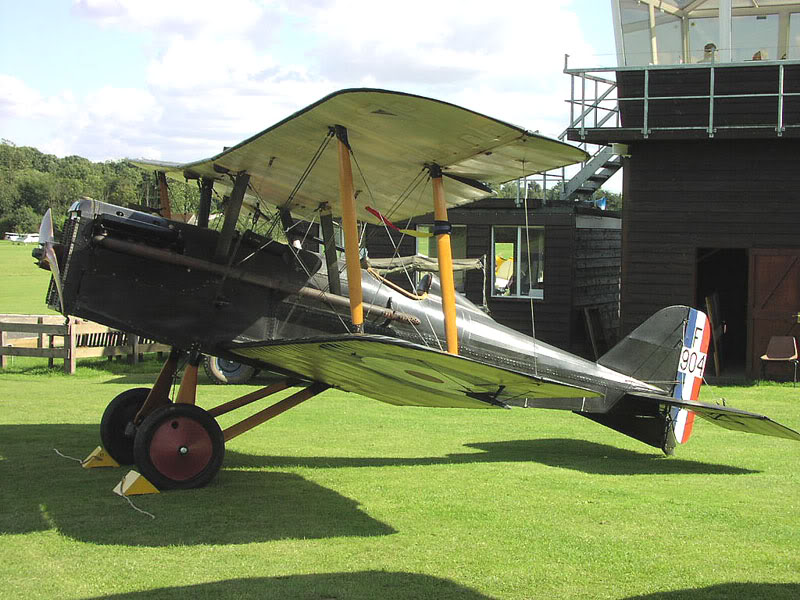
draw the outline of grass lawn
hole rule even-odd
[[[483,411],[399,408],[331,390],[229,443],[221,475],[205,489],[134,497],[134,504],[156,516],[151,519],[111,492],[124,469],[83,469],[53,451],[83,458],[99,443],[98,420],[106,403],[123,389],[152,383],[154,361],[135,369],[101,362],[83,364],[74,377],[18,365],[0,379],[0,598],[299,598],[311,600],[394,598],[467,599],[512,598],[641,598],[645,599],[800,598],[800,443],[726,431],[700,420],[694,438],[672,458],[570,413],[538,410]],[[732,406],[764,413],[800,430],[800,388],[773,386],[705,389],[704,401],[724,395]],[[200,405],[211,406],[252,390],[253,386],[203,386],[199,390]],[[222,417],[223,426],[241,414]]]
[[[31,253],[36,244],[24,244],[5,241],[0,241],[0,274],[2,278],[0,285],[0,314],[12,313],[27,314],[59,314],[46,307],[45,298],[50,279],[50,272],[37,268]]]

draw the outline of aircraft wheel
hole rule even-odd
[[[171,404],[155,411],[144,420],[137,431],[134,444],[135,462],[141,474],[159,489],[188,489],[204,486],[212,480],[221,467],[225,451],[223,433],[215,419],[199,406],[187,404]]]
[[[203,363],[204,369],[209,378],[215,383],[220,384],[240,384],[247,383],[256,373],[256,369],[251,366],[217,357],[210,356],[206,356]]]
[[[150,391],[150,388],[133,388],[123,392],[115,397],[107,406],[102,416],[100,426],[100,435],[103,447],[109,455],[121,465],[129,465],[134,463],[134,442],[133,429],[126,434],[126,429],[132,421],[144,403]]]

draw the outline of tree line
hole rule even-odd
[[[545,191],[541,184],[536,181],[529,181],[527,186],[527,196],[528,200],[535,199],[543,200],[548,203],[561,201],[561,190],[565,185],[560,181],[548,186]],[[606,197],[606,210],[613,211],[618,211],[622,210],[622,206],[623,198],[621,194],[609,191],[601,188],[593,192],[588,201],[594,204],[601,199]],[[518,190],[517,182],[513,181],[505,184],[500,185],[497,191],[497,196],[504,198],[517,198]],[[524,197],[526,192],[526,188],[521,186],[519,193],[520,198]]]
[[[79,156],[58,157],[40,152],[35,148],[17,145],[4,139],[0,143],[0,232],[36,232],[46,209],[51,209],[57,226],[61,225],[70,206],[83,195],[117,205],[140,209],[145,207],[158,205],[158,189],[155,176],[122,160],[117,161],[93,162]],[[174,212],[192,212],[199,203],[199,191],[196,182],[170,182],[170,204]]]

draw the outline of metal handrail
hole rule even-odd
[[[785,125],[784,115],[785,102],[787,98],[800,96],[800,92],[785,92],[785,66],[789,64],[800,64],[800,61],[764,61],[758,63],[758,67],[778,67],[777,77],[778,91],[769,93],[758,92],[750,93],[720,94],[715,92],[716,70],[722,69],[756,65],[749,63],[687,65],[652,65],[640,67],[605,67],[586,69],[564,69],[572,78],[597,79],[590,75],[591,72],[644,72],[643,96],[619,98],[607,98],[610,93],[617,85],[592,99],[586,99],[584,82],[581,87],[581,97],[576,99],[574,82],[572,86],[570,101],[572,116],[575,106],[585,107],[577,118],[573,119],[569,129],[579,129],[581,137],[585,137],[585,129],[590,128],[599,128],[606,124],[610,118],[598,119],[598,111],[606,111],[610,114],[619,113],[620,102],[641,102],[643,107],[642,127],[617,127],[622,130],[639,131],[647,138],[652,131],[670,131],[705,130],[711,138],[718,130],[755,129],[773,129],[779,137],[788,129],[800,128],[800,124]],[[718,102],[736,98],[776,98],[778,106],[774,124],[757,123],[740,125],[716,125],[715,120],[715,111]],[[650,96],[650,72],[677,68],[684,69],[709,69],[709,90],[707,94],[678,95],[670,96]],[[650,126],[650,111],[653,104],[664,100],[708,100],[708,116],[707,125],[697,126]],[[614,101],[615,105],[609,108],[601,104]],[[593,119],[594,124],[588,124],[587,119]],[[559,139],[565,139],[566,131]]]

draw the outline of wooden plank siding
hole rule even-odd
[[[545,226],[544,299],[534,301],[536,337],[545,342],[586,354],[587,342],[580,307],[601,299],[612,298],[611,314],[618,315],[618,299],[621,237],[619,230],[603,230],[595,236],[592,229],[576,230],[576,209],[573,203],[542,206],[539,201],[529,201],[528,222],[530,226]],[[525,226],[525,214],[522,208],[516,207],[513,199],[493,198],[448,211],[451,224],[467,226],[467,258],[487,256],[490,267],[493,263],[491,243],[493,226],[504,225]],[[485,280],[485,295],[490,313],[498,322],[528,335],[532,332],[531,307],[529,298],[491,297],[490,292],[492,281],[491,275],[470,270],[466,277],[466,296],[477,305],[483,305]],[[367,246],[370,257],[390,257],[394,250],[383,227],[368,226]],[[413,254],[416,246],[414,240],[406,236],[400,248],[400,255]],[[432,215],[414,218],[412,225],[433,223]],[[401,235],[392,232],[396,244]],[[394,282],[403,283],[396,275]],[[576,297],[580,299],[580,305],[575,304]]]
[[[698,140],[637,142],[631,146],[631,155],[624,172],[622,311],[622,332],[627,333],[658,309],[676,303],[695,305],[696,256],[699,248],[795,248],[800,246],[800,196],[796,183],[797,158],[800,154],[800,140],[775,138],[771,140]]]
[[[756,64],[739,67],[715,66],[713,95],[715,95],[713,124],[717,126],[777,125],[778,96],[739,98],[725,98],[719,96],[747,94],[777,94],[779,90],[780,72],[778,64]],[[710,96],[711,65],[704,68],[653,69],[649,73],[648,98],[648,127],[675,127],[708,126],[710,98],[685,98],[685,96]],[[620,98],[642,98],[645,94],[643,70],[616,72]],[[644,119],[644,102],[639,99],[620,102],[622,127],[642,127]],[[800,91],[800,65],[784,65],[784,92],[789,93]],[[784,99],[784,122],[789,123],[800,123],[800,98],[787,95]],[[651,99],[669,97],[677,99]]]

